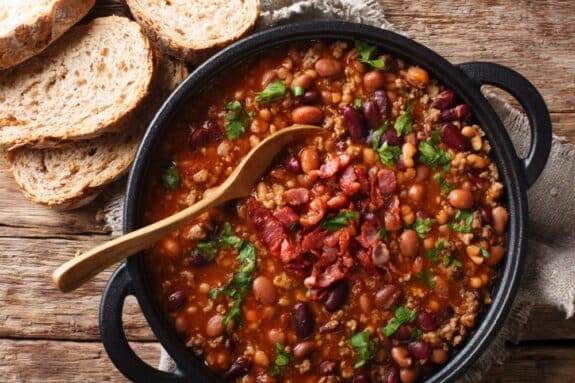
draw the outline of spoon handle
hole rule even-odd
[[[139,229],[106,242],[64,263],[54,271],[52,278],[57,288],[64,292],[69,292],[75,290],[94,276],[108,267],[121,261],[130,256],[148,248],[163,237],[183,224],[197,217],[211,208],[226,202],[229,198],[219,187],[209,195],[191,206],[171,216]]]

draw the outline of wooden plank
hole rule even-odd
[[[118,372],[109,359],[101,343],[86,342],[54,341],[39,341],[0,339],[0,380],[5,383],[12,382],[37,382],[50,383],[73,382],[127,382],[120,372]],[[157,365],[161,347],[156,343],[132,343],[133,348],[139,356],[152,365]]]

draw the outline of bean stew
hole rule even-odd
[[[237,66],[212,82],[183,110],[162,142],[146,184],[144,221],[149,224],[192,205],[225,180],[244,155],[262,139],[294,123],[322,125],[326,134],[299,140],[285,149],[253,189],[251,196],[210,211],[157,243],[146,255],[146,266],[157,300],[186,346],[226,380],[248,383],[295,382],[416,382],[444,363],[477,324],[483,308],[491,302],[490,290],[497,276],[497,265],[503,260],[508,213],[502,202],[503,185],[490,155],[491,147],[467,105],[425,71],[362,41],[313,41],[278,47]]]

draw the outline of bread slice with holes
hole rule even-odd
[[[124,17],[111,16],[94,19],[91,23],[74,27],[39,55],[13,68],[0,72],[0,147],[13,148],[25,145],[36,147],[50,147],[62,141],[89,139],[107,132],[120,131],[126,127],[125,121],[148,93],[154,70],[153,53],[148,39],[138,24]]]
[[[0,69],[5,69],[17,65],[41,52],[85,16],[94,4],[96,0],[0,0]]]
[[[260,5],[258,0],[127,0],[128,5],[134,17],[143,27],[151,39],[163,50],[169,54],[182,60],[190,62],[196,62],[204,58],[215,50],[234,42],[248,32],[254,25],[259,15]]]
[[[100,192],[104,186],[118,178],[128,170],[135,157],[138,146],[145,129],[159,107],[169,94],[188,74],[187,68],[181,63],[162,58],[154,82],[154,89],[124,128],[122,132],[107,134],[95,139],[73,142],[57,148],[38,149],[23,147],[9,151],[6,156],[14,178],[25,196],[32,201],[63,210],[77,208],[91,202]]]

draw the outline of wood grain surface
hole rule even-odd
[[[109,238],[109,230],[101,221],[102,199],[79,211],[62,213],[29,203],[20,193],[2,163],[0,170],[0,382],[119,382],[124,380],[108,359],[99,339],[98,322],[98,308],[102,291],[111,272],[107,271],[74,293],[63,295],[53,287],[50,276],[57,266],[77,253]],[[575,2],[568,0],[466,0],[450,1],[436,0],[396,1],[380,0],[389,20],[400,30],[443,55],[454,64],[469,61],[491,61],[506,65],[519,71],[538,87],[548,104],[556,134],[563,135],[575,142]],[[547,306],[537,306],[530,318],[523,336],[518,345],[509,345],[510,359],[503,365],[494,367],[487,375],[485,382],[575,382],[575,319],[566,320],[559,310]],[[158,362],[159,348],[134,299],[129,299],[125,307],[124,318],[127,335],[137,353],[154,366]],[[117,0],[99,0],[89,17],[123,12],[124,6]]]

